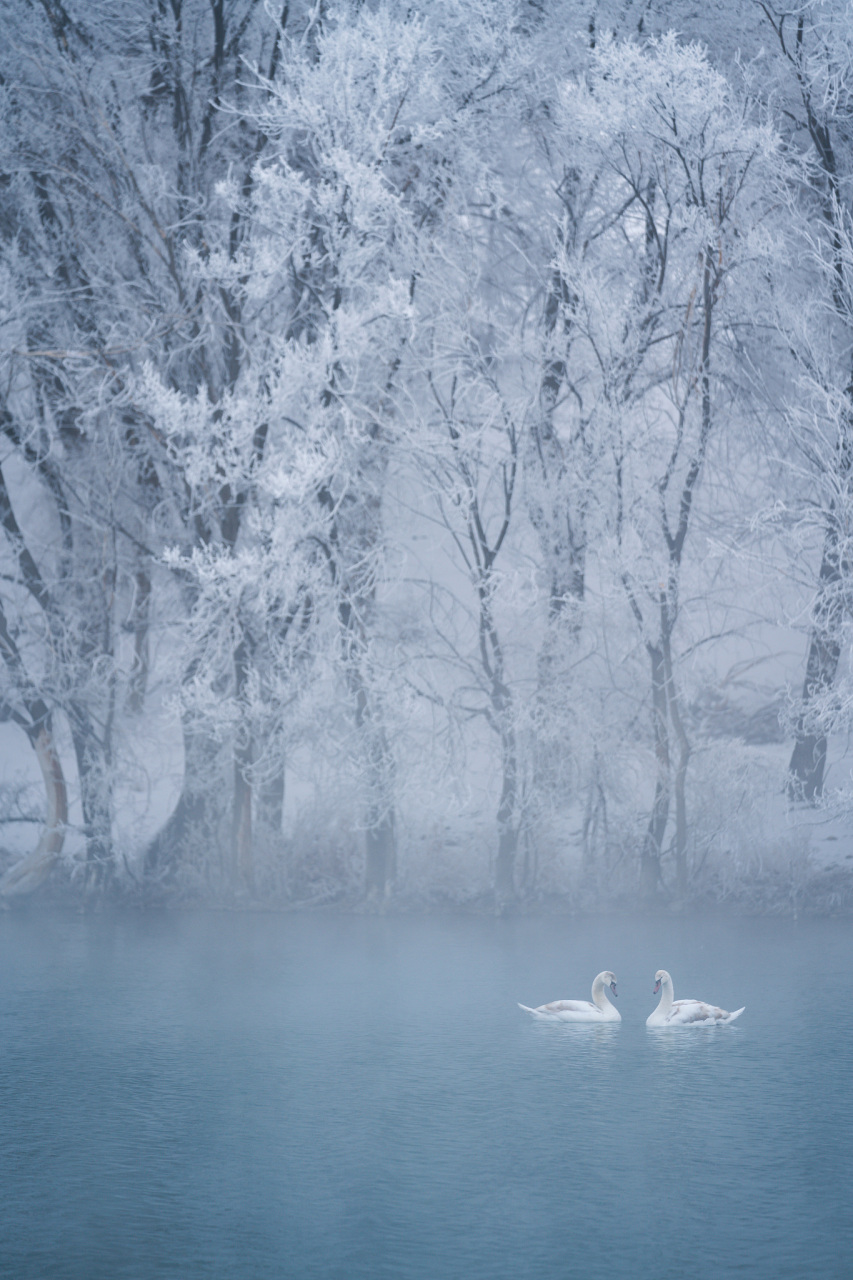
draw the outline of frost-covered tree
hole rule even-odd
[[[235,445],[249,420],[264,420],[265,455],[252,476],[254,525],[243,537],[240,582],[243,595],[285,601],[287,617],[317,610],[322,599],[335,618],[339,634],[338,663],[351,699],[364,803],[367,890],[382,893],[394,876],[394,766],[381,706],[388,693],[374,632],[375,592],[382,570],[382,500],[389,442],[391,393],[410,330],[415,267],[412,243],[417,214],[414,198],[405,199],[430,114],[430,69],[436,55],[421,21],[395,19],[388,10],[356,16],[343,10],[318,22],[308,38],[281,33],[281,54],[275,78],[264,82],[265,105],[254,119],[267,141],[246,190],[233,183],[223,194],[251,228],[235,257],[218,255],[207,266],[253,318],[245,336],[247,357],[225,435],[235,459],[249,457]],[[257,672],[244,645],[243,668],[232,690],[239,701]],[[231,617],[227,591],[214,587],[205,600],[219,596],[224,619]],[[222,694],[222,673],[206,665],[204,679]],[[234,578],[230,551],[221,564],[222,584]],[[273,663],[265,686],[271,689],[282,667]],[[243,772],[258,772],[261,753]]]
[[[495,900],[500,907],[515,897],[518,886],[516,858],[522,816],[523,770],[519,755],[519,697],[501,621],[503,589],[510,575],[504,573],[505,547],[515,523],[521,427],[518,404],[508,396],[497,370],[507,350],[496,349],[488,325],[478,324],[469,302],[453,312],[445,304],[438,316],[425,376],[432,402],[412,444],[412,452],[441,526],[449,536],[453,556],[471,591],[470,601],[454,596],[451,586],[430,581],[427,590],[441,601],[430,649],[444,671],[440,694],[431,694],[453,718],[483,718],[499,744],[496,817],[497,837],[494,873]],[[448,610],[458,615],[452,624],[445,618]]]
[[[779,307],[785,344],[794,360],[789,379],[799,390],[787,395],[785,414],[791,437],[801,447],[792,516],[799,529],[821,527],[822,541],[813,589],[802,692],[793,717],[795,744],[790,761],[788,791],[792,799],[814,802],[822,795],[827,756],[827,739],[835,721],[833,693],[843,647],[843,629],[849,606],[851,564],[850,533],[853,468],[853,331],[851,324],[850,253],[853,183],[853,11],[847,0],[808,0],[790,5],[759,4],[773,38],[778,96],[784,107],[780,123],[802,163],[789,179],[787,224],[793,258],[806,264],[806,271],[779,282]]]
[[[687,885],[687,827],[685,781],[690,752],[674,651],[691,519],[713,435],[732,403],[732,348],[742,324],[754,322],[760,276],[755,264],[767,256],[762,192],[777,144],[771,131],[750,118],[749,110],[698,46],[682,46],[671,35],[642,46],[603,40],[592,54],[588,71],[564,91],[561,117],[566,174],[574,202],[583,205],[583,234],[573,230],[557,260],[571,413],[586,469],[583,502],[590,489],[602,496],[605,469],[611,486],[607,517],[614,565],[649,662],[656,777],[654,800],[643,843],[642,876],[648,893],[660,880],[660,864],[673,801],[675,805],[674,854],[679,889]]]
[[[479,830],[464,873],[483,886],[490,866],[498,904],[557,881],[582,847],[586,888],[635,847],[648,893],[671,877],[683,893],[695,862],[698,770],[689,763],[703,732],[689,681],[700,650],[712,681],[719,633],[731,633],[742,561],[720,548],[713,590],[701,552],[713,523],[736,518],[745,547],[764,476],[785,468],[789,490],[772,494],[774,512],[806,538],[818,564],[805,687],[797,709],[792,794],[819,795],[827,734],[835,723],[848,573],[849,230],[846,10],[839,0],[738,6],[732,29],[708,50],[662,30],[667,21],[695,32],[702,16],[652,0],[591,0],[573,7],[520,0],[291,4],[276,12],[251,0],[97,0],[12,6],[0,104],[7,143],[2,157],[0,458],[0,707],[33,745],[45,785],[47,823],[35,853],[0,883],[2,893],[34,885],[58,859],[65,831],[80,813],[79,864],[88,885],[130,882],[226,895],[389,893],[414,842],[456,820],[442,812],[447,785]],[[166,707],[183,742],[179,796],[154,837],[120,843],[128,773],[144,768],[142,738]],[[757,108],[757,66],[733,67],[734,45],[760,18],[775,42],[778,81]],[[742,383],[770,387],[763,439],[745,433]],[[309,778],[320,819],[296,851]],[[781,103],[790,147],[784,154],[767,124]],[[750,564],[769,597],[778,567]],[[784,342],[768,343],[769,304]]]
[[[190,252],[205,254],[210,243],[239,240],[240,226],[213,193],[231,163],[250,171],[258,141],[243,125],[223,130],[218,114],[225,94],[238,97],[244,55],[275,57],[275,33],[255,2],[243,4],[93,5],[20,10],[9,42],[4,73],[9,207],[6,266],[19,333],[7,352],[5,435],[51,505],[57,552],[40,565],[55,664],[57,704],[67,715],[74,742],[90,865],[108,870],[114,863],[111,834],[116,714],[126,695],[138,707],[143,699],[151,580],[166,540],[232,538],[242,501],[224,485],[202,500],[134,391],[146,361],[186,395],[203,386],[215,401],[233,381],[239,361],[239,322],[223,289],[204,294]],[[179,838],[192,792],[196,820],[209,761],[186,735],[185,792],[170,833]],[[126,620],[136,639],[130,655],[120,641],[120,624]],[[37,601],[32,573],[22,581]]]
[[[321,595],[333,605],[339,633],[339,669],[351,702],[355,744],[352,760],[365,806],[357,821],[366,834],[366,891],[380,896],[390,888],[395,874],[396,757],[385,710],[394,692],[394,639],[383,622],[376,595],[385,571],[384,497],[391,457],[412,442],[403,422],[414,339],[430,302],[421,278],[443,259],[448,196],[453,183],[472,181],[483,162],[474,152],[478,126],[508,50],[512,7],[446,5],[427,17],[392,6],[355,12],[343,7],[325,14],[309,42],[283,37],[278,75],[269,83],[257,123],[268,141],[254,172],[251,195],[243,210],[252,227],[232,268],[254,317],[249,347],[256,395],[268,398],[270,419],[281,424],[280,434],[271,434],[265,467],[290,466],[306,454],[323,461],[304,492],[313,495],[296,520],[290,512],[293,546],[319,548],[326,579]],[[276,572],[273,564],[259,559],[258,572],[265,577]],[[456,198],[464,209],[474,193],[464,186]],[[260,469],[256,493],[262,498],[264,468]]]

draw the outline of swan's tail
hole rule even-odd
[[[524,1005],[518,1002],[518,1007],[523,1010],[534,1015],[537,1015],[537,1011],[534,1009]]]
[[[727,1020],[729,1023],[733,1021],[743,1013],[745,1009],[745,1006],[737,1010],[732,1012],[729,1016]]]

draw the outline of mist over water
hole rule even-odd
[[[662,918],[539,919],[401,918],[211,914],[71,917],[10,914],[0,919],[0,1275],[21,1280],[182,1277],[406,1277],[419,1278],[616,1277],[842,1277],[853,1255],[853,936],[846,922]],[[653,972],[662,965],[673,973],[676,993],[747,1010],[735,1026],[715,1030],[649,1031]],[[555,1026],[534,1022],[515,1005],[588,995],[591,978],[606,966],[618,973],[621,1026]]]

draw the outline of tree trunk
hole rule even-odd
[[[252,822],[254,745],[247,697],[252,645],[244,632],[235,650],[234,657],[236,699],[241,711],[241,721],[237,727],[234,749],[234,781],[232,835],[233,876],[235,884],[252,891],[254,887],[253,842]]]
[[[350,670],[350,677],[356,691],[356,723],[362,737],[367,774],[366,787],[365,891],[369,897],[384,897],[389,891],[396,876],[396,852],[394,794],[394,768],[389,743],[377,709],[372,703],[361,670]]]
[[[220,748],[186,713],[182,718],[184,750],[184,771],[181,793],[174,810],[165,824],[148,845],[144,859],[144,874],[148,880],[166,883],[174,881],[183,863],[189,861],[197,854],[201,865],[209,868],[212,864],[211,852],[221,849],[228,788],[225,777],[221,772]]]
[[[383,815],[375,814],[371,815],[373,820],[366,833],[366,862],[365,885],[368,896],[377,897],[384,896],[396,877],[396,850],[394,816],[393,811],[386,811]]]
[[[100,739],[90,718],[83,708],[73,702],[69,708],[68,716],[77,767],[86,851],[86,880],[88,888],[105,888],[112,878],[115,868],[112,840],[112,771],[107,749]]]
[[[666,604],[662,602],[662,614],[665,618],[665,627],[663,645],[667,700],[670,719],[678,745],[678,757],[674,774],[675,828],[674,851],[676,871],[676,887],[680,897],[686,894],[688,882],[687,848],[688,834],[686,795],[686,780],[691,750],[680,709],[679,698],[674,679],[668,618],[666,614]]]
[[[351,503],[340,503],[333,525],[332,540],[343,568],[338,613],[343,661],[348,685],[354,704],[354,716],[365,774],[365,893],[373,899],[388,896],[396,876],[395,763],[385,724],[381,700],[376,695],[368,627],[374,614],[376,583],[371,571],[382,536],[382,499],[387,459],[380,432],[376,427],[367,447],[362,447],[358,455],[359,472],[365,487]]]
[[[690,747],[685,735],[680,735],[676,729],[679,740],[679,754],[674,777],[675,819],[675,836],[674,851],[676,871],[676,886],[679,896],[683,897],[687,890],[688,882],[687,841],[688,831],[686,797],[686,781],[690,752]]]
[[[135,576],[135,592],[131,623],[134,639],[134,651],[130,674],[127,701],[127,710],[132,714],[137,714],[142,711],[146,696],[150,657],[149,652],[149,625],[151,586],[150,575],[143,569],[139,569]]]
[[[233,861],[235,882],[241,887],[250,891],[254,889],[253,840],[252,808],[253,788],[250,775],[252,760],[252,744],[250,738],[244,747],[239,746],[235,749],[234,768],[234,790],[232,840]]]
[[[0,880],[0,896],[6,897],[30,893],[44,881],[55,863],[62,849],[68,820],[67,791],[63,771],[55,746],[49,722],[43,722],[38,730],[29,736],[37,756],[45,786],[46,802],[45,823],[35,850],[8,870]]]
[[[641,889],[645,897],[656,897],[662,883],[660,864],[663,844],[669,813],[671,782],[669,741],[667,723],[668,716],[664,654],[661,645],[646,644],[651,663],[652,709],[657,772],[653,805],[641,853]]]
[[[843,590],[846,565],[842,567],[836,518],[833,514],[825,539],[809,642],[801,710],[796,723],[796,740],[789,766],[788,795],[791,800],[814,803],[822,796],[827,754],[827,737],[819,727],[820,710],[813,709],[834,685],[841,653],[841,630],[844,612]]]
[[[582,441],[569,435],[564,446],[553,421],[559,397],[567,383],[567,361],[571,342],[573,313],[577,301],[556,267],[549,282],[543,317],[544,350],[539,392],[539,411],[526,434],[524,453],[525,492],[529,517],[537,535],[548,584],[548,607],[546,627],[537,666],[533,792],[543,811],[568,798],[569,726],[567,720],[566,694],[570,681],[570,659],[581,631],[585,588],[586,524]],[[573,183],[569,174],[560,191],[566,207],[566,218],[557,246],[564,251],[572,245],[574,223],[571,214]]]
[[[515,872],[515,863],[518,841],[518,829],[516,819],[518,780],[516,751],[514,735],[510,729],[502,733],[502,788],[497,812],[498,848],[495,869],[495,897],[497,910],[503,910],[516,897]]]
[[[597,748],[595,748],[593,770],[588,784],[584,820],[582,830],[582,866],[585,877],[592,877],[599,853],[606,851],[608,843],[608,826],[607,803],[605,787],[602,781],[600,756]]]
[[[24,859],[7,871],[0,881],[0,897],[31,892],[46,878],[62,848],[68,819],[67,792],[63,772],[53,739],[51,716],[47,706],[30,681],[14,637],[9,629],[4,610],[0,601],[0,655],[9,675],[11,686],[18,692],[24,711],[8,708],[8,714],[24,730],[36,753],[44,781],[46,801],[46,821],[36,849]]]
[[[258,825],[275,840],[278,836],[279,843],[282,835],[285,795],[285,771],[283,766],[278,768],[272,776],[262,780],[257,790],[258,809],[257,813]]]

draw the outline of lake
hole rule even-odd
[[[0,1275],[20,1280],[354,1279],[435,1280],[639,1280],[806,1279],[853,1275],[853,922],[706,917],[487,918],[181,913],[72,916],[24,910],[0,914]],[[731,1028],[653,1031],[644,1026],[657,967],[671,970],[676,993],[747,1010]],[[588,997],[592,976],[608,967],[618,974],[621,1026],[543,1025],[516,1007],[564,997]]]

